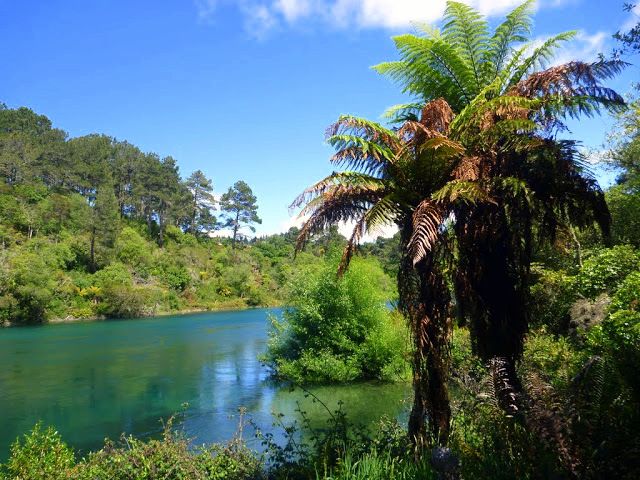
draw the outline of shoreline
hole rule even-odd
[[[184,315],[200,313],[210,313],[251,310],[256,309],[283,308],[284,304],[278,304],[276,305],[246,306],[242,307],[237,305],[221,306],[217,308],[213,308],[201,307],[170,311],[155,312],[151,314],[137,317],[129,317],[125,318],[117,317],[98,316],[90,317],[70,317],[61,318],[59,317],[53,318],[41,323],[16,324],[9,322],[0,323],[0,328],[5,328],[31,326],[38,326],[88,322],[86,323],[116,320],[131,320],[147,318],[168,316],[175,315]]]

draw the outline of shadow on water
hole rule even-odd
[[[246,407],[248,416],[265,431],[273,424],[272,412],[283,413],[287,419],[300,421],[298,407],[316,424],[324,424],[328,415],[322,406],[306,397],[303,391],[279,386],[269,379],[269,372],[257,361],[257,355],[265,350],[267,335],[267,309],[246,311],[206,313],[106,322],[64,324],[39,327],[4,329],[0,335],[0,461],[6,459],[10,445],[18,435],[28,432],[38,420],[55,426],[63,436],[80,454],[101,447],[105,436],[114,439],[124,432],[139,436],[157,435],[161,430],[160,420],[182,410],[182,403],[189,403],[182,424],[186,434],[198,443],[220,442],[232,437],[237,427],[238,419],[232,417],[240,406]],[[312,390],[332,411],[338,407],[338,400],[343,400],[349,419],[364,423],[376,422],[383,413],[396,418],[402,415],[403,403],[410,389],[406,384],[370,384],[319,387]]]

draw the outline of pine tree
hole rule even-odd
[[[206,177],[202,170],[197,170],[190,175],[185,184],[192,193],[193,198],[189,224],[189,232],[195,235],[200,230],[213,230],[216,224],[215,219],[210,212],[215,209],[215,200],[213,194],[212,181]]]
[[[232,247],[235,249],[239,230],[245,225],[254,233],[256,228],[250,224],[255,223],[261,224],[262,220],[257,215],[258,206],[256,204],[256,198],[251,189],[244,181],[237,181],[234,186],[229,188],[228,192],[222,195],[220,202],[220,207],[226,220],[222,225],[223,228],[233,228]]]

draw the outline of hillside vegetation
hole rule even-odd
[[[175,159],[141,151],[131,144],[101,134],[69,139],[66,132],[53,127],[49,119],[26,108],[10,109],[3,105],[0,109],[0,175],[5,179],[0,185],[0,323],[41,323],[52,319],[110,317],[134,317],[183,310],[239,308],[280,305],[288,296],[288,285],[303,269],[324,265],[326,253],[341,249],[346,240],[334,229],[314,238],[312,245],[294,259],[294,246],[298,230],[256,239],[243,236],[242,229],[260,221],[257,215],[257,200],[246,183],[239,181],[222,196],[220,203],[220,221],[213,215],[217,203],[212,195],[211,181],[198,171],[182,181]],[[232,239],[209,236],[221,225],[234,231]],[[386,250],[383,240],[369,249]]]

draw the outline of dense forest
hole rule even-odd
[[[312,245],[294,259],[293,251],[298,232],[295,227],[286,233],[258,238],[242,235],[262,220],[257,216],[258,203],[249,186],[239,180],[216,200],[212,194],[212,182],[199,170],[182,180],[175,158],[143,152],[133,144],[102,135],[69,138],[66,132],[53,126],[48,118],[24,107],[12,109],[0,104],[0,174],[4,180],[0,186],[0,323],[40,323],[51,319],[113,317],[133,317],[174,311],[239,308],[279,305],[286,300],[289,281],[310,265],[322,266],[326,256],[341,249],[346,240],[334,229],[315,237]],[[394,241],[380,239],[377,243],[365,246],[365,250],[391,259]],[[212,237],[210,233],[222,228],[233,232],[230,238]],[[393,264],[388,261],[388,272],[393,273]]]

